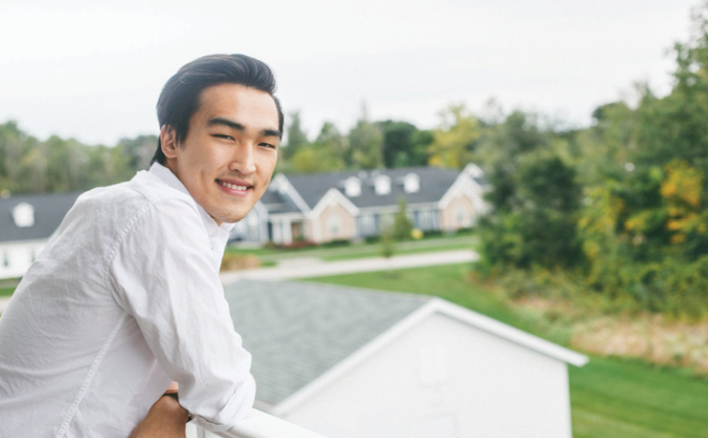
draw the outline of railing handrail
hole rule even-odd
[[[215,433],[217,435],[226,438],[279,438],[283,437],[292,438],[327,438],[322,435],[311,431],[279,418],[256,409],[252,409],[248,416],[242,420],[235,426],[224,432]]]

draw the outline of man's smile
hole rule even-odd
[[[222,190],[230,194],[242,196],[246,195],[250,189],[253,189],[253,186],[243,181],[216,179],[215,181],[221,186]]]

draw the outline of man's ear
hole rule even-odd
[[[175,129],[169,125],[163,125],[160,132],[160,138],[161,148],[164,154],[168,158],[175,158],[177,154],[176,150],[180,147],[177,142],[177,138]]]

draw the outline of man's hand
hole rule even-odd
[[[185,431],[188,418],[188,413],[174,398],[162,396],[155,403],[149,411],[145,419],[138,424],[131,434],[129,438],[185,438]],[[177,392],[178,388],[177,383],[173,382],[166,392]]]

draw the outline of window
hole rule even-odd
[[[32,205],[23,202],[14,207],[12,213],[13,219],[17,227],[24,228],[33,226],[35,221],[34,214],[34,209]]]
[[[332,236],[335,236],[339,234],[341,226],[341,222],[339,217],[337,216],[331,216],[328,220],[328,227]]]
[[[376,233],[375,219],[373,214],[365,214],[361,216],[360,225],[361,223],[361,231],[362,235],[366,236],[374,234]]]
[[[10,261],[8,252],[3,252],[3,266],[7,268],[8,267],[10,266]]]
[[[417,174],[412,173],[408,173],[404,178],[404,191],[407,193],[415,193],[419,191],[420,187],[420,179]]]
[[[385,195],[390,193],[391,189],[391,179],[385,175],[381,175],[375,178],[375,193],[378,195]]]
[[[419,228],[423,230],[428,230],[432,228],[432,212],[429,210],[423,210],[419,211]]]
[[[349,177],[345,182],[345,192],[346,196],[351,197],[355,197],[360,196],[361,192],[361,181],[356,177]]]

